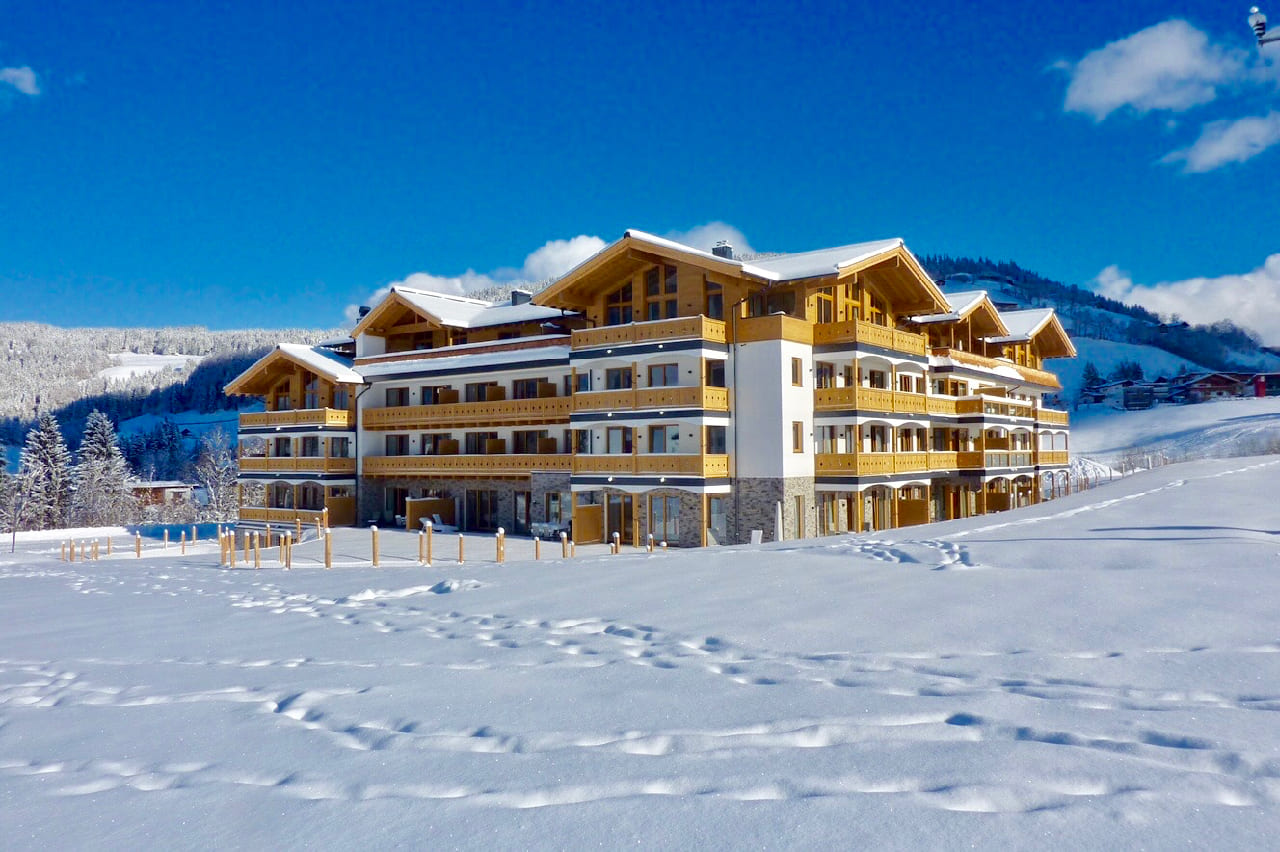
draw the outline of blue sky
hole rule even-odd
[[[121,3],[0,0],[0,317],[77,325],[338,326],[348,307],[404,278],[448,289],[512,276],[553,274],[629,227],[705,240],[724,235],[757,251],[794,251],[900,235],[915,252],[987,255],[1171,311],[1205,302],[1280,339],[1280,308],[1280,44],[1259,53],[1244,21],[1248,6],[1223,3],[1026,4],[884,3],[324,3],[177,2]]]

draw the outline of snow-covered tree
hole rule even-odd
[[[19,475],[20,485],[28,499],[28,523],[36,529],[47,529],[65,527],[68,521],[72,488],[72,472],[71,457],[56,420],[50,413],[40,414],[36,427],[29,433],[21,455]]]
[[[26,518],[28,504],[29,502],[21,479],[8,473],[4,466],[0,464],[0,531],[9,532],[11,537],[11,553],[16,549],[16,532],[21,529]]]
[[[1104,380],[1101,374],[1092,361],[1087,361],[1083,369],[1082,378],[1082,384],[1084,388],[1089,389],[1095,388],[1104,384]]]
[[[128,467],[118,445],[115,429],[107,415],[95,409],[86,422],[86,431],[78,453],[78,461],[74,470],[75,490],[72,506],[74,521],[88,527],[127,522],[134,518],[134,501],[127,484]]]
[[[195,468],[195,480],[203,487],[207,496],[206,513],[208,521],[235,521],[238,509],[236,482],[238,474],[238,461],[235,449],[228,434],[219,426],[207,433],[201,440],[201,452]]]

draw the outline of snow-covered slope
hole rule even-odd
[[[584,546],[577,560],[528,563],[529,543],[511,540],[507,565],[492,563],[492,541],[470,540],[464,566],[437,540],[435,567],[415,566],[416,536],[384,530],[382,569],[367,567],[368,531],[342,531],[334,571],[319,569],[317,544],[299,545],[295,570],[220,570],[208,544],[184,557],[153,544],[143,560],[127,552],[96,563],[61,563],[51,542],[30,542],[0,564],[0,835],[10,849],[170,847],[688,848],[1270,848],[1280,827],[1280,649],[1273,610],[1280,593],[1274,489],[1280,458],[1175,465],[1022,511],[876,535],[680,553],[607,555]]]
[[[1084,337],[1073,337],[1072,341],[1078,351],[1078,357],[1069,359],[1049,359],[1044,366],[1056,374],[1063,385],[1063,397],[1075,401],[1082,386],[1082,375],[1086,364],[1092,363],[1103,377],[1107,377],[1122,363],[1127,361],[1141,364],[1146,379],[1154,379],[1162,376],[1171,377],[1179,373],[1183,367],[1189,372],[1209,372],[1206,368],[1166,351],[1150,346]]]
[[[109,355],[112,365],[97,372],[97,377],[111,381],[121,381],[135,376],[170,370],[179,372],[201,360],[200,356],[144,354],[126,352]]]
[[[1072,411],[1072,452],[1110,459],[1131,449],[1146,453],[1162,453],[1173,461],[1191,458],[1224,457],[1280,451],[1280,397],[1219,400],[1196,405],[1160,406],[1150,410],[1122,412],[1099,405]]]

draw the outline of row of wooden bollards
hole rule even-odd
[[[105,539],[105,548],[101,548],[97,539],[88,541],[71,539],[61,543],[61,560],[73,562],[80,560],[96,560],[102,557],[101,550],[105,549],[105,556],[113,555],[113,542],[109,535]],[[142,538],[140,533],[135,532],[134,541],[135,558],[140,558],[142,554]],[[185,555],[188,543],[186,531],[182,530],[180,540],[181,553]],[[164,529],[161,548],[167,550],[170,544],[169,530]],[[197,541],[197,528],[192,525],[190,542],[193,546]],[[77,543],[80,547],[77,553]]]

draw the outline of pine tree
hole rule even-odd
[[[1087,389],[1092,389],[1104,384],[1104,379],[1092,361],[1087,361],[1083,369],[1082,378],[1082,386]]]
[[[40,414],[36,427],[28,435],[21,457],[19,477],[21,487],[28,497],[29,522],[35,529],[47,529],[65,527],[68,520],[72,486],[71,456],[54,417],[46,412]]]
[[[201,440],[201,453],[195,468],[196,481],[204,488],[207,499],[207,518],[211,521],[235,521],[237,512],[236,485],[238,474],[238,464],[236,453],[226,432],[220,426],[207,433]]]
[[[128,467],[118,445],[115,429],[109,418],[96,409],[88,417],[76,467],[74,471],[75,491],[72,507],[75,523],[87,526],[97,526],[127,522],[133,518],[133,502],[127,483]]]

